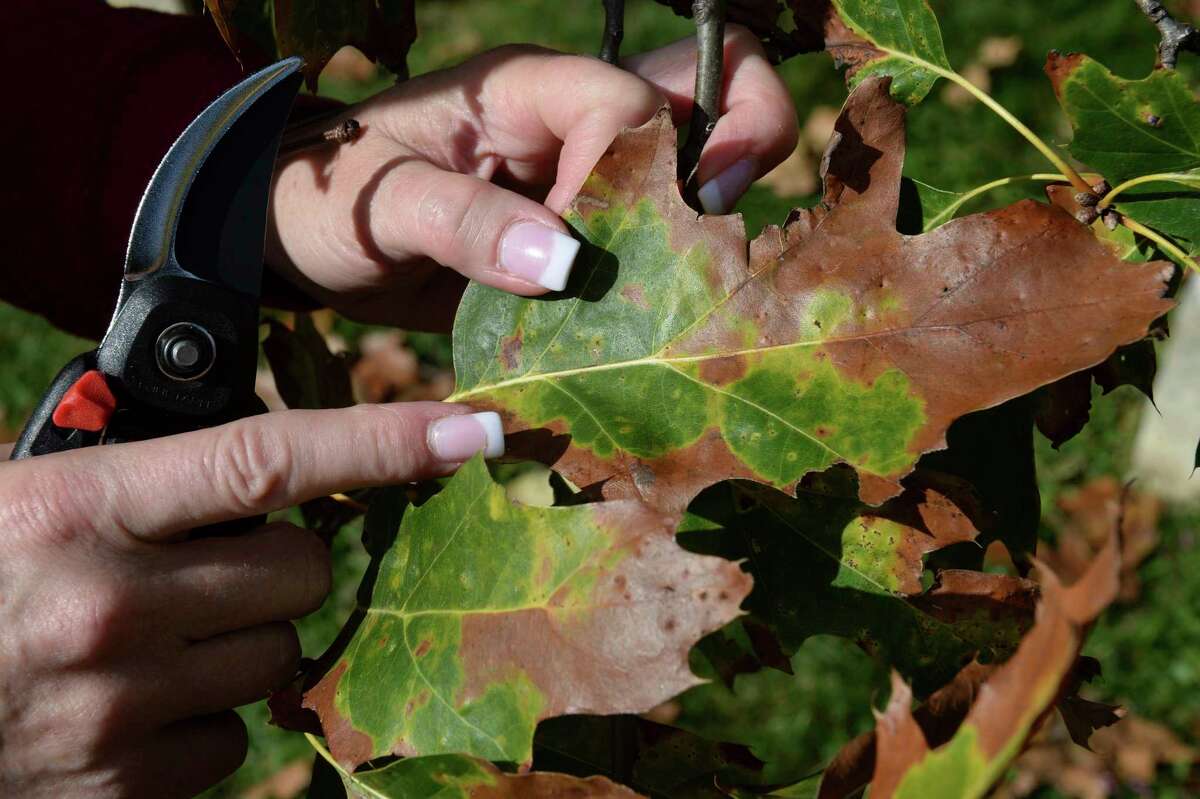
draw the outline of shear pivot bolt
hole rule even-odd
[[[156,347],[159,367],[163,374],[174,380],[195,380],[207,373],[212,366],[215,359],[215,347],[211,335],[201,326],[186,322],[173,324],[162,331],[158,338]]]

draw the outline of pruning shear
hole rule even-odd
[[[253,391],[258,349],[259,306],[270,186],[282,135],[301,82],[301,59],[291,57],[255,73],[219,97],[188,126],[164,156],[145,190],[131,231],[120,293],[111,322],[97,349],[76,357],[61,370],[28,422],[10,456],[12,460],[100,444],[147,439],[212,426],[266,410]]]

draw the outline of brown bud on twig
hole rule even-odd
[[[1074,199],[1077,204],[1083,207],[1093,207],[1098,203],[1100,198],[1097,195],[1090,192],[1079,192],[1074,195]]]
[[[1079,222],[1085,225],[1090,225],[1095,222],[1099,215],[1095,208],[1090,206],[1084,206],[1074,216]]]
[[[1121,214],[1114,208],[1110,206],[1101,211],[1100,216],[1104,223],[1107,229],[1111,231],[1115,230],[1121,221]]]

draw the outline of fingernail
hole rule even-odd
[[[723,214],[729,212],[740,197],[752,183],[756,166],[755,159],[747,158],[736,162],[702,185],[696,194],[705,212],[711,214]]]
[[[547,226],[532,222],[521,222],[511,226],[504,235],[500,249],[500,265],[502,269],[516,276],[555,291],[560,291],[565,287],[580,245],[578,241]]]
[[[499,415],[493,411],[472,414],[444,417],[433,422],[428,427],[427,440],[430,451],[440,460],[448,463],[466,461],[481,450],[486,458],[496,458],[504,453],[504,438]]]

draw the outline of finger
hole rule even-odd
[[[177,690],[159,700],[171,717],[177,718],[210,713],[251,703],[266,697],[270,691],[278,689],[296,676],[301,650],[295,627],[289,622],[277,622],[227,633],[196,643],[187,648],[179,662],[175,675],[177,686],[188,686],[186,691]]]
[[[722,91],[721,116],[706,145],[697,170],[701,202],[708,213],[726,213],[754,180],[787,158],[795,148],[798,135],[796,112],[786,86],[767,60],[757,39],[742,26],[729,25],[726,32],[724,57],[725,84]],[[689,38],[663,48],[627,59],[624,65],[660,90],[669,100],[677,123],[683,123],[691,115],[696,59],[695,39]]]
[[[535,295],[564,289],[579,245],[556,214],[537,202],[473,176],[444,171],[425,161],[411,160],[397,163],[384,177],[378,188],[377,201],[371,204],[368,223],[372,242],[387,258],[399,261],[424,256],[485,284],[520,295]]]
[[[311,531],[286,523],[273,523],[244,536],[209,538],[183,542],[164,551],[163,587],[171,594],[160,604],[172,630],[190,640],[203,640],[222,633],[272,622],[301,618],[317,610],[323,603],[332,585],[329,548]]]
[[[266,513],[338,491],[374,485],[401,483],[449,473],[478,451],[495,458],[504,451],[499,416],[493,413],[472,414],[467,406],[425,402],[381,405],[361,405],[346,409],[280,412],[251,417],[222,426],[154,440],[120,444],[46,455],[16,464],[0,464],[0,513],[26,514],[47,529],[86,530],[94,534],[153,541],[170,540],[191,529],[223,521]]]
[[[234,711],[226,711],[214,715],[181,721],[155,733],[140,747],[118,757],[111,766],[125,790],[120,795],[161,799],[192,797],[231,774],[244,762],[248,745],[246,726]]]
[[[648,83],[625,70],[590,57],[563,54],[528,46],[509,46],[496,49],[453,69],[406,84],[372,102],[363,115],[394,141],[401,143],[444,170],[462,172],[466,160],[480,177],[489,177],[500,164],[509,177],[530,187],[554,184],[544,203],[556,214],[561,213],[621,128],[642,124],[667,102],[660,92]],[[462,141],[471,141],[471,152],[464,156]],[[475,87],[475,91],[463,92],[463,84]],[[447,131],[461,131],[461,135],[447,136]],[[411,113],[419,102],[422,113]],[[441,102],[428,102],[431,93]]]

